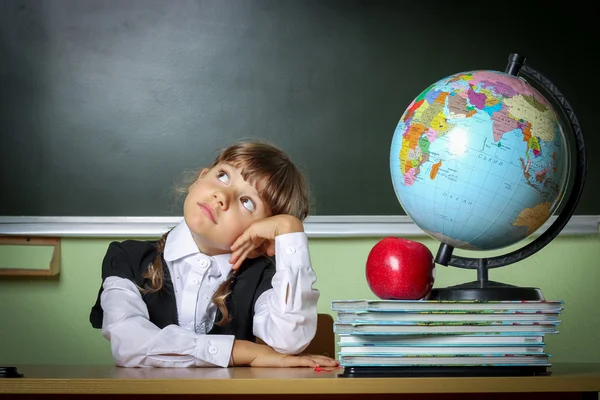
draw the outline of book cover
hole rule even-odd
[[[511,311],[493,312],[471,312],[465,311],[444,313],[420,312],[405,312],[383,311],[384,312],[371,311],[351,312],[341,311],[337,313],[337,321],[344,323],[386,322],[393,322],[410,321],[421,322],[464,321],[502,321],[531,323],[543,321],[559,321],[559,313],[538,313]]]
[[[548,322],[531,324],[513,323],[501,322],[454,323],[450,322],[434,323],[424,322],[414,323],[408,322],[362,323],[334,323],[334,333],[341,334],[405,334],[409,333],[430,334],[445,334],[474,333],[485,334],[489,333],[516,332],[537,334],[542,333],[546,334],[553,333],[558,333],[557,327],[557,323]]]
[[[415,366],[449,366],[453,365],[472,366],[507,366],[511,365],[530,366],[550,366],[549,358],[552,356],[548,354],[541,355],[478,355],[466,356],[462,355],[418,356],[411,355],[407,356],[395,355],[397,356],[355,355],[343,355],[339,356],[340,365],[344,367],[349,366],[404,366],[408,365]]]
[[[436,300],[371,300],[364,299],[360,300],[332,300],[331,307],[333,311],[437,311],[443,310],[446,311],[459,310],[466,311],[475,310],[506,311],[525,310],[540,312],[551,312],[556,313],[564,310],[564,302],[561,300],[549,301],[551,300],[531,301],[489,301],[467,300],[454,301]]]
[[[539,335],[535,336],[521,333],[508,332],[506,333],[501,333],[482,335],[457,334],[455,335],[350,335],[339,335],[338,346],[449,346],[466,345],[470,346],[485,345],[501,346],[516,345],[544,345],[544,335]]]
[[[391,355],[395,354],[414,355],[440,355],[442,354],[453,355],[492,354],[496,355],[500,354],[504,355],[509,354],[518,355],[539,354],[543,354],[545,350],[545,346],[533,346],[438,346],[342,346],[340,348],[339,355]]]

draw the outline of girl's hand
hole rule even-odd
[[[321,355],[309,354],[302,354],[297,356],[293,355],[285,355],[278,353],[271,349],[274,354],[262,354],[256,357],[250,365],[254,367],[308,367],[312,368],[319,367],[338,367],[339,365],[338,361],[332,358]]]
[[[282,354],[274,350],[270,347],[266,345],[244,340],[235,340],[232,351],[231,362],[232,366],[249,365],[255,367],[339,367],[338,361],[332,358],[320,355],[302,354],[297,356]]]
[[[294,216],[282,214],[270,217],[253,222],[239,238],[231,245],[232,254],[229,262],[233,264],[232,269],[237,270],[246,258],[254,258],[264,254],[271,256],[275,255],[275,237],[283,234],[297,232],[303,232],[304,228],[302,222]]]

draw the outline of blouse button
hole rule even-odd
[[[296,251],[295,247],[291,246],[288,246],[286,249],[286,253],[290,255],[294,254]]]
[[[211,355],[215,355],[219,352],[218,351],[217,347],[213,346],[210,346],[208,350]]]
[[[198,285],[199,283],[200,282],[196,279],[194,279],[190,282],[194,285]]]
[[[208,260],[204,259],[201,259],[200,262],[200,266],[204,268],[208,266],[209,264]]]

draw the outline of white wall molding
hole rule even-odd
[[[30,217],[24,216],[8,217],[0,217],[0,235],[39,236],[72,237],[149,238],[157,237],[181,221],[181,217]],[[309,237],[320,238],[379,237],[392,236],[427,236],[408,216],[309,216],[305,222],[305,229]],[[596,215],[587,215],[583,216],[573,216],[560,235],[583,235],[598,234],[599,230],[600,216]],[[537,233],[544,232],[557,217],[552,217]]]

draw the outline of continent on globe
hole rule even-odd
[[[526,235],[530,235],[543,225],[550,217],[550,202],[545,202],[534,207],[522,210],[517,219],[513,224],[515,226],[519,226],[526,227],[527,229]]]

